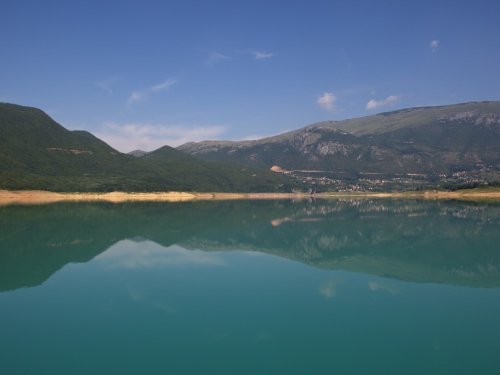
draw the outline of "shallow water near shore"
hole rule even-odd
[[[337,200],[212,201],[167,203],[147,202],[124,203],[88,202],[0,207],[0,360],[3,374],[165,373],[180,374],[206,373],[221,374],[332,373],[363,374],[496,373],[500,348],[500,205],[489,203],[376,199],[341,199]]]

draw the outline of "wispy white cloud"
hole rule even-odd
[[[276,55],[269,53],[267,53],[259,51],[253,51],[254,59],[258,60],[263,59],[274,57]]]
[[[322,96],[317,99],[317,103],[320,108],[327,110],[331,112],[339,110],[335,107],[335,102],[339,99],[336,97],[331,93],[324,93],[323,96]]]
[[[128,99],[126,105],[129,106],[135,103],[148,100],[148,95],[151,93],[155,93],[168,88],[179,81],[174,79],[170,78],[165,81],[159,84],[153,86],[147,89],[138,91],[132,93]]]
[[[400,100],[401,96],[402,95],[392,95],[381,101],[371,100],[366,104],[366,109],[370,110],[371,109],[375,109],[382,106],[390,105],[399,100]]]
[[[198,125],[192,126],[182,125],[169,125],[157,124],[159,125],[130,123],[121,125],[113,122],[108,122],[103,125],[100,131],[95,133],[95,136],[106,142],[114,148],[122,152],[128,152],[139,149],[146,151],[152,151],[166,145],[173,147],[178,146],[187,142],[197,142],[208,139],[218,139],[219,136],[226,131],[226,126],[206,126]]]
[[[437,40],[433,40],[430,42],[430,46],[434,52],[439,46],[439,43],[440,41],[436,39]]]
[[[153,91],[157,91],[165,89],[171,86],[177,82],[178,81],[171,78],[160,84],[152,86],[151,89]]]
[[[116,77],[111,77],[113,78],[109,78],[102,81],[96,82],[95,84],[102,89],[108,92],[109,95],[113,95],[113,91],[111,87],[112,84],[118,80],[118,78]]]
[[[211,52],[206,62],[206,63],[210,65],[218,62],[230,60],[230,58],[229,57],[219,53],[215,52]]]
[[[138,92],[133,92],[128,99],[126,104],[129,105],[139,102],[148,100],[146,92],[142,91],[136,91]]]

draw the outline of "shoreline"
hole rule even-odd
[[[313,196],[305,193],[195,193],[181,192],[133,193],[122,192],[100,193],[60,193],[44,191],[14,191],[0,190],[0,206],[12,204],[42,204],[66,201],[103,201],[115,203],[134,201],[179,202],[202,200],[223,200],[246,199],[305,199],[313,197],[317,199],[360,198],[409,198],[430,199],[434,200],[441,199],[470,200],[486,199],[491,200],[500,200],[500,191],[487,191],[483,192],[471,190],[459,192],[442,192],[434,191],[420,192],[386,193],[319,193]]]
[[[115,203],[119,203],[131,201],[172,202],[180,202],[202,200],[223,200],[246,199],[299,199],[306,198],[310,195],[305,194],[285,193],[201,193],[179,192],[153,192],[155,193],[125,192],[95,193],[60,193],[45,191],[14,191],[0,190],[0,206],[12,204],[42,204],[66,201],[74,202],[81,201],[102,201]]]

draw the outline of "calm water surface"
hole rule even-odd
[[[262,201],[112,204],[90,203],[0,207],[0,373],[5,374],[148,374],[152,373],[185,374],[496,374],[500,365],[500,206],[494,204],[384,200],[340,200],[336,201]]]

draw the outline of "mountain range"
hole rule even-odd
[[[121,153],[87,131],[69,131],[57,123],[41,110],[34,108],[4,103],[0,103],[0,189],[19,190],[83,191],[195,191],[230,192],[262,192],[289,191],[293,186],[289,179],[267,170],[230,163],[206,161],[167,146],[162,147],[140,158]]]
[[[385,178],[415,178],[427,181],[437,181],[460,176],[473,176],[487,180],[496,179],[500,170],[500,101],[458,104],[446,106],[413,108],[383,113],[349,120],[320,122],[284,134],[252,141],[215,141],[191,142],[181,145],[177,149],[210,161],[233,161],[262,168],[272,168],[276,171],[307,174],[321,178],[330,177],[355,181]]]
[[[32,189],[60,191],[181,191],[246,192],[289,192],[295,188],[307,189],[321,186],[321,190],[362,189],[413,189],[426,184],[446,184],[491,182],[500,180],[500,101],[459,104],[455,105],[404,109],[349,120],[320,122],[284,134],[252,141],[214,141],[190,142],[175,148],[165,146],[151,152],[137,150],[128,154],[121,153],[86,131],[68,131],[39,109],[0,102],[0,188],[13,190]]]

